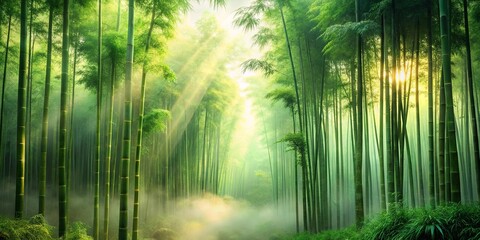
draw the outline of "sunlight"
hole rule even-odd
[[[402,83],[405,82],[406,78],[406,75],[404,70],[403,69],[399,69],[401,70],[397,71],[396,75],[396,79],[400,82]]]
[[[246,107],[240,121],[238,121],[234,129],[232,136],[232,140],[229,147],[231,154],[229,161],[229,166],[235,168],[235,164],[243,165],[247,161],[246,157],[251,143],[256,141],[255,128],[255,120],[254,116],[249,109],[246,108],[249,104],[251,109],[251,104],[245,103]]]
[[[177,74],[179,75],[181,74],[194,64],[197,64],[193,62],[203,50],[205,50],[209,44],[216,38],[212,37],[215,35],[211,35],[204,43],[200,48],[196,49],[196,50],[186,63],[184,63],[182,67]]]
[[[244,79],[252,76],[256,74],[253,71],[239,72],[239,69],[234,66],[227,66],[231,68],[228,73],[230,77],[236,81],[239,87],[239,93],[244,103],[244,111],[242,115],[243,124],[252,132],[255,125],[255,117],[253,111],[253,104],[252,100],[248,96],[248,89],[250,84]]]
[[[0,44],[4,73],[0,119],[0,240],[12,235],[15,239],[164,239],[187,240],[270,239],[349,239],[369,240],[379,235],[395,239],[480,239],[480,176],[478,122],[480,88],[476,71],[480,64],[478,33],[480,5],[464,0],[450,6],[448,1],[381,1],[377,4],[329,0],[288,0],[100,1],[89,5],[86,0],[58,5],[56,1],[0,0]],[[69,227],[68,219],[78,221]]]
[[[246,99],[245,102],[245,110],[243,116],[245,126],[252,131],[254,131],[253,130],[255,126],[255,118],[254,114],[252,110],[253,106],[252,106],[253,104],[251,99]]]
[[[205,61],[201,63],[194,63],[192,59],[195,57],[193,55],[188,62],[183,66],[181,71],[188,69],[189,65],[194,64],[200,64],[199,71],[191,76],[197,77],[191,79],[179,95],[172,108],[172,122],[168,130],[168,137],[175,147],[180,138],[178,133],[183,133],[194,114],[212,81],[211,75],[213,74],[216,69],[210,66],[220,65],[220,57],[225,50],[229,48],[231,43],[227,41],[222,41],[217,44],[217,48],[211,53],[210,61]],[[194,55],[200,54],[198,50]]]
[[[229,77],[235,80],[239,86],[240,96],[245,97],[247,93],[246,90],[247,89],[249,85],[248,82],[245,81],[245,77],[247,77],[253,75],[252,73],[239,73],[237,68],[235,67],[237,66],[230,66],[232,65],[226,67],[231,68],[228,73]]]
[[[240,162],[244,162],[248,152],[251,142],[256,141],[256,117],[254,111],[254,104],[252,100],[248,95],[250,84],[246,81],[246,77],[253,75],[255,73],[249,72],[244,73],[234,66],[228,66],[231,68],[229,72],[229,76],[236,81],[239,87],[239,94],[240,98],[238,100],[243,107],[242,112],[240,116],[240,120],[236,124],[232,136],[232,140],[230,144],[229,148],[235,158],[229,160],[232,167],[236,164],[240,164]]]
[[[407,77],[407,75],[403,69],[399,69],[401,70],[396,71],[395,76],[396,81],[400,83],[404,83],[406,81]],[[393,75],[390,71],[388,74],[389,79],[388,80],[391,85],[393,80]],[[384,80],[387,77],[387,72],[384,72]]]

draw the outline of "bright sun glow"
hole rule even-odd
[[[404,83],[408,77],[406,73],[403,69],[401,69],[397,71],[395,75],[395,78],[397,82]],[[388,74],[388,80],[391,85],[393,78],[393,74],[389,73],[391,74]],[[387,74],[385,71],[384,74],[384,80],[387,76]]]
[[[253,104],[251,100],[250,99],[246,99],[245,102],[245,110],[243,116],[245,126],[249,129],[252,129],[253,131],[253,127],[255,126],[255,117],[252,110],[252,106]]]
[[[402,82],[402,83],[405,82],[406,78],[406,75],[404,70],[402,69],[398,71],[397,70],[396,77],[397,81]]]
[[[253,102],[248,95],[249,88],[249,84],[245,78],[253,73],[244,74],[237,68],[238,64],[230,66],[229,76],[237,82],[239,91],[239,97],[238,99],[239,103],[243,105],[243,109],[240,118],[237,122],[233,132],[232,139],[230,143],[230,148],[232,151],[232,156],[235,156],[236,161],[241,161],[245,159],[251,142],[255,141],[256,131],[256,118],[255,116]]]
[[[229,72],[229,76],[233,79],[235,79],[239,87],[239,94],[242,99],[244,103],[244,111],[242,115],[242,120],[243,124],[247,129],[251,129],[253,132],[253,129],[255,125],[255,117],[253,111],[253,104],[252,100],[248,97],[248,91],[249,83],[244,79],[247,77],[254,75],[254,73],[250,71],[248,71],[244,73],[240,73],[239,74],[238,69],[233,70],[233,69]]]

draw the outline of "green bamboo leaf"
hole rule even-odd
[[[249,70],[254,71],[258,71],[259,70],[264,72],[265,76],[269,76],[273,74],[275,71],[273,64],[270,63],[266,61],[257,59],[249,59],[241,64],[241,65],[243,72],[249,71]]]
[[[164,132],[167,126],[167,121],[171,118],[171,114],[168,110],[160,109],[155,109],[146,114],[144,120],[143,130],[146,134],[154,132]]]

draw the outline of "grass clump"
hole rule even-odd
[[[430,240],[439,239],[452,239],[452,235],[447,227],[446,220],[439,217],[431,214],[426,214],[417,216],[407,223],[397,237],[399,239],[426,239],[424,240],[432,239]]]
[[[391,209],[388,213],[386,212],[382,213],[378,216],[371,220],[367,222],[362,230],[359,235],[359,239],[398,239],[398,235],[402,232],[409,221],[415,217],[414,211],[410,209],[406,209],[401,207],[397,205],[392,205]]]

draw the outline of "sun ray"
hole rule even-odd
[[[226,50],[232,47],[230,42],[223,40],[218,43],[216,48],[210,53],[210,58],[202,62],[198,68],[198,71],[191,75],[192,77],[179,95],[171,110],[172,120],[167,131],[167,137],[174,148],[178,143],[182,134],[185,130],[213,80],[211,76],[217,69],[210,66],[216,66],[221,64],[221,58],[224,54]],[[200,48],[181,69],[180,73],[186,69],[190,65],[194,63],[195,56],[202,52]],[[198,75],[198,79],[194,77]],[[211,41],[212,37],[208,40]],[[205,47],[208,44],[204,44]]]

